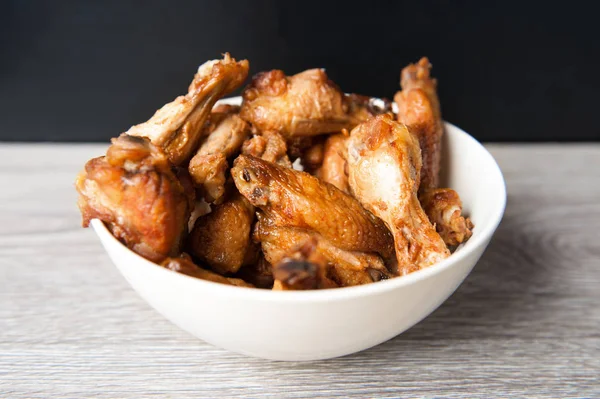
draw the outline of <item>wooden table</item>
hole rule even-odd
[[[91,230],[81,230],[73,179],[87,159],[104,151],[105,145],[19,145],[1,144],[0,157],[0,398],[129,398],[152,397],[194,398],[303,397],[444,397],[448,398],[535,397],[600,397],[600,145],[487,145],[503,169],[508,187],[508,204],[505,217],[487,252],[466,281],[448,301],[424,321],[395,339],[365,352],[333,360],[308,363],[284,363],[249,358],[209,346],[170,324],[138,297],[113,266]]]

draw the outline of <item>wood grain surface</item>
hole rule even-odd
[[[508,203],[505,218],[483,258],[457,292],[433,314],[407,332],[378,347],[344,358],[308,363],[284,363],[249,358],[209,346],[170,324],[139,298],[113,266],[91,230],[81,230],[73,179],[88,158],[103,153],[104,145],[1,145],[0,157],[0,398],[125,398],[158,397],[188,398],[331,397],[434,397],[457,398],[528,397],[545,398],[600,398],[600,145],[487,145],[503,169],[508,187]]]

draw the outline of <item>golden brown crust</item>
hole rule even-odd
[[[343,100],[344,96],[338,87],[329,80],[324,70],[320,69],[311,69],[290,77],[285,76],[282,70],[274,70],[260,73],[254,76],[251,83],[243,92],[243,103],[240,112],[240,116],[261,131],[278,131],[287,139],[296,136],[308,136],[339,131],[344,128],[350,128],[355,125],[346,113],[346,105]]]
[[[255,206],[259,207],[278,226],[296,227],[309,229],[320,234],[334,245],[343,250],[380,253],[386,260],[393,257],[393,239],[382,221],[363,208],[358,201],[349,195],[309,174],[280,166],[253,157],[241,155],[236,160],[232,169],[232,176],[239,191]]]
[[[250,236],[254,215],[254,208],[243,196],[236,192],[230,199],[225,200],[222,204],[214,206],[212,212],[197,219],[188,241],[188,249],[192,255],[218,273],[223,274],[229,274],[236,273],[242,265],[255,262],[257,258],[257,249],[251,241]]]
[[[242,287],[253,287],[253,285],[237,278],[225,277],[218,274],[202,268],[193,263],[189,256],[183,253],[180,257],[173,257],[165,259],[161,264],[161,266],[173,271],[193,277],[217,283]]]
[[[412,64],[403,69],[401,73],[401,91],[397,92],[394,99],[398,106],[398,121],[407,125],[410,131],[417,136],[421,149],[423,166],[421,170],[421,190],[438,187],[441,153],[441,140],[444,129],[439,102],[436,90],[437,84],[436,80],[430,77],[431,64],[425,56],[416,64]]]
[[[91,219],[97,218],[105,222],[114,235],[137,253],[153,261],[159,261],[168,256],[175,256],[179,254],[182,241],[187,231],[186,225],[193,205],[193,191],[187,189],[173,171],[172,167],[164,153],[147,139],[130,136],[124,134],[112,141],[105,157],[91,159],[86,165],[84,170],[77,178],[76,187],[80,195],[78,203],[83,217],[83,225],[87,227]]]
[[[471,238],[473,225],[470,219],[462,216],[462,202],[457,192],[449,188],[439,188],[426,190],[420,194],[419,198],[423,208],[430,220],[435,226],[437,231],[448,246],[456,246]]]
[[[418,142],[405,126],[393,120],[390,115],[382,115],[373,118],[355,128],[352,132],[348,144],[349,184],[354,195],[365,207],[384,221],[393,233],[399,273],[404,274],[429,266],[449,256],[449,252],[444,243],[428,219],[419,202],[417,194],[421,164],[421,156]]]

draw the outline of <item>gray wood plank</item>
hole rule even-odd
[[[209,397],[213,398],[284,397],[432,397],[463,398],[518,397],[558,398],[563,397],[600,397],[600,247],[597,233],[600,222],[600,145],[487,145],[502,167],[508,186],[508,204],[505,218],[484,257],[457,292],[432,315],[407,332],[376,348],[343,358],[309,363],[281,363],[249,358],[212,347],[177,329],[138,298],[112,265],[91,230],[81,230],[72,179],[88,158],[102,153],[106,145],[1,145],[0,157],[0,398],[66,398]]]

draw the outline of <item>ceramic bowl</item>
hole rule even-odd
[[[425,318],[452,294],[473,268],[486,248],[503,216],[506,200],[505,183],[499,167],[488,151],[475,139],[457,127],[447,123],[443,143],[443,186],[454,188],[461,196],[466,214],[470,216],[475,226],[472,237],[448,258],[437,264],[409,275],[367,285],[334,289],[309,291],[273,291],[229,286],[193,278],[163,268],[134,253],[112,236],[102,222],[93,219],[92,225],[111,259],[133,288],[154,308],[166,318],[184,330],[213,345],[246,355],[276,360],[301,361],[331,358],[346,355],[367,349],[395,337]],[[225,101],[236,103],[240,98]]]

